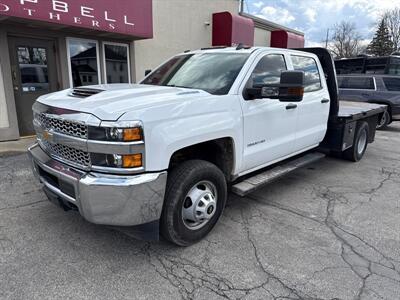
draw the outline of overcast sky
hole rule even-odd
[[[344,20],[354,22],[363,39],[369,40],[373,37],[377,20],[382,13],[387,10],[396,7],[400,7],[400,0],[245,0],[244,11],[265,19],[305,32],[306,46],[313,46],[320,43],[325,40],[327,28],[332,28],[335,23]]]

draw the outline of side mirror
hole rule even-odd
[[[282,102],[298,102],[302,101],[304,93],[304,71],[282,71],[279,84],[271,85],[257,85],[247,90],[248,95],[253,98],[261,98],[278,99]]]
[[[304,81],[305,77],[303,71],[285,71],[281,73],[279,92],[279,100],[282,102],[299,102],[303,100],[304,90]]]
[[[146,70],[145,71],[145,76],[146,76],[152,72],[152,70],[150,69]]]

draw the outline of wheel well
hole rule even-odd
[[[391,110],[392,111],[391,105],[390,103],[378,100],[376,101],[372,100],[367,102],[372,103],[378,104],[385,105],[387,106],[387,110],[389,113],[391,117],[392,117],[391,113],[392,114]]]
[[[222,138],[200,143],[183,148],[175,152],[170,159],[169,169],[175,168],[174,167],[184,161],[194,159],[199,159],[203,160],[208,161],[216,165],[224,174],[227,180],[230,181],[234,164],[234,149],[233,138]]]

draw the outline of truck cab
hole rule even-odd
[[[332,58],[325,49],[308,49],[296,50],[239,46],[227,48],[205,49],[183,53],[172,58],[147,75],[139,85],[102,85],[71,89],[40,97],[34,105],[34,125],[39,141],[29,149],[34,172],[42,183],[49,199],[67,209],[77,210],[85,218],[92,223],[120,226],[140,226],[149,228],[175,244],[185,246],[198,241],[210,232],[223,212],[229,190],[243,195],[293,169],[321,157],[320,151],[331,152],[356,162],[362,158],[369,142],[373,141],[378,118],[385,110],[384,106],[361,103],[340,106],[337,97],[337,83]],[[278,166],[281,172],[270,172]]]

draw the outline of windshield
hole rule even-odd
[[[240,53],[202,53],[200,54],[191,54],[178,56],[174,57],[157,69],[148,77],[142,81],[143,84],[168,86],[200,89],[216,95],[222,95],[227,94],[250,54]]]

